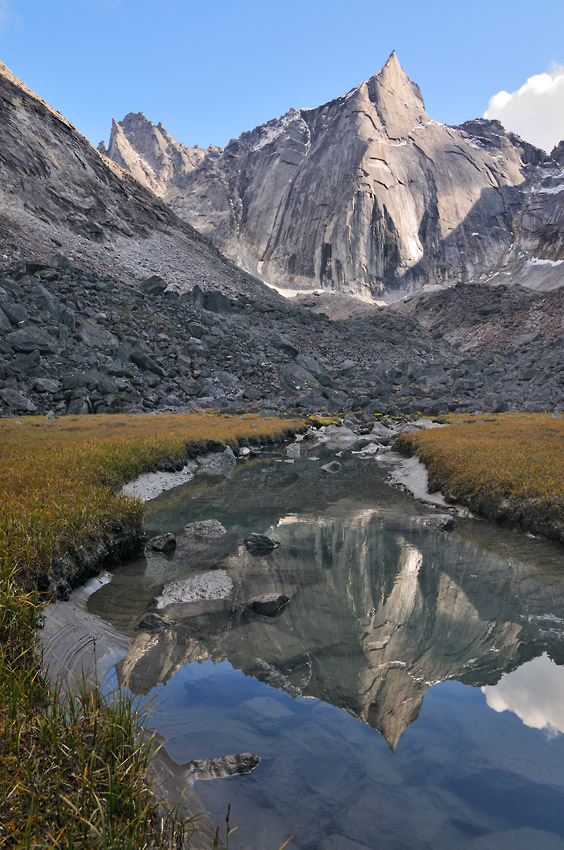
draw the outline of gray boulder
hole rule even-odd
[[[215,600],[227,598],[233,592],[233,582],[225,571],[221,569],[197,573],[184,579],[173,582],[165,586],[156,601],[157,608],[161,609],[172,604],[180,604],[193,602],[199,600]]]
[[[29,327],[23,328],[8,335],[6,340],[14,351],[25,353],[34,351],[38,351],[42,353],[54,353],[57,349],[57,345],[52,337],[39,327]]]
[[[199,474],[230,476],[236,465],[237,461],[232,449],[228,446],[223,452],[216,452],[197,457],[198,467]]]
[[[205,541],[215,540],[221,537],[227,533],[226,528],[217,520],[211,519],[192,522],[186,525],[183,530],[183,537],[188,540]]]
[[[168,285],[166,281],[161,277],[157,275],[150,276],[152,277],[147,278],[140,283],[139,286],[140,291],[151,296],[158,296],[163,295]]]
[[[10,408],[19,412],[34,413],[37,409],[34,403],[26,396],[23,393],[11,388],[5,388],[0,391],[0,399]]]

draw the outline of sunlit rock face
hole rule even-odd
[[[506,131],[490,132],[477,121],[463,129],[439,124],[428,117],[419,88],[405,74],[394,52],[379,73],[343,96],[315,109],[296,109],[231,141],[224,151],[212,147],[206,152],[181,146],[160,125],[156,127],[139,114],[114,123],[107,154],[165,199],[175,210],[242,267],[278,285],[307,288],[322,286],[328,289],[376,296],[393,290],[469,280],[493,271],[506,257],[513,244],[513,221],[522,207],[537,164],[545,155]]]

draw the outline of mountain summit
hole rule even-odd
[[[397,291],[416,290],[427,284],[449,284],[487,277],[513,260],[516,232],[529,223],[535,229],[543,215],[522,216],[540,163],[547,158],[543,153],[503,130],[497,122],[474,121],[462,127],[445,126],[428,117],[419,87],[407,76],[394,51],[379,72],[344,95],[314,109],[295,109],[232,140],[225,149],[186,148],[174,140],[160,124],[156,126],[139,114],[114,124],[107,154],[163,198],[171,207],[241,267],[275,285],[308,289],[315,287],[377,297]],[[552,227],[555,213],[551,209],[543,226]],[[536,251],[536,235],[527,245]]]
[[[365,89],[367,95],[381,119],[382,129],[391,139],[404,139],[419,123],[430,120],[425,112],[424,101],[419,87],[411,80],[403,69],[394,50],[380,72],[361,85],[360,90]]]

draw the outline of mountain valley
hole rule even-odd
[[[564,404],[562,280],[564,177],[561,146],[550,157],[492,122],[472,121],[457,129],[436,124],[425,114],[421,94],[392,55],[381,72],[346,95],[316,110],[295,110],[220,149],[186,148],[138,114],[113,124],[111,143],[99,153],[62,117],[30,91],[4,66],[0,66],[0,255],[5,266],[0,274],[0,412],[9,415],[36,412],[75,413],[218,407],[226,411],[338,411],[354,409],[391,414],[554,409]],[[296,299],[283,298],[273,287],[304,289]]]

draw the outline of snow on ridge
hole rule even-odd
[[[527,260],[527,266],[546,266],[555,267],[560,265],[564,263],[564,260],[553,260],[542,258],[532,257]]]
[[[564,190],[564,185],[560,186],[547,188],[541,187],[536,187],[531,190],[533,194],[541,194],[552,195],[561,194]]]
[[[257,142],[250,147],[251,152],[260,150],[280,137],[285,131],[291,122],[296,119],[296,110],[290,110],[289,112],[273,122],[270,122],[263,127],[261,135]]]

